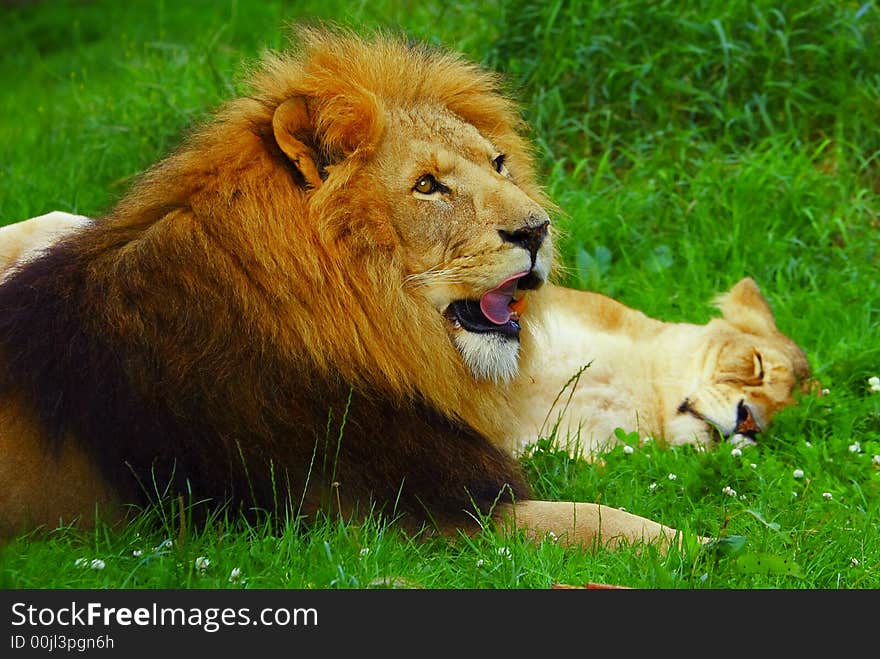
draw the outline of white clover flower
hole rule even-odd
[[[140,557],[143,553],[144,552],[140,549],[136,549],[132,551],[132,556],[135,557]]]
[[[722,493],[728,496],[735,497],[737,494],[735,490],[729,486],[726,486],[722,489]]]
[[[742,454],[742,450],[738,447],[734,447],[731,451],[731,455],[735,457],[740,457]]]
[[[804,472],[802,469],[798,468],[792,472],[792,474],[795,479],[799,479],[804,477]]]
[[[359,552],[359,556],[364,557],[370,554],[371,550],[369,547],[362,547]]]
[[[228,580],[229,583],[233,583],[238,581],[241,576],[241,569],[238,567],[236,567],[231,570]]]
[[[848,448],[849,452],[854,453],[859,453],[861,452],[861,448],[860,443],[857,441],[852,444],[848,446]]]
[[[74,562],[75,567],[83,567],[87,565],[88,563],[87,559],[83,557],[79,557],[81,558],[77,558]]]
[[[822,396],[826,396],[830,394],[830,389],[828,388],[822,388],[821,390],[821,394]]]
[[[633,453],[634,452],[634,448],[632,446],[628,445],[624,445],[622,449],[624,453],[628,455]]]
[[[677,479],[677,475],[673,473],[669,473],[668,475],[668,479],[672,481],[676,480]]]
[[[869,388],[871,392],[880,392],[880,377],[873,376],[868,379]]]
[[[211,564],[209,559],[203,556],[200,556],[195,559],[194,564],[196,569],[201,571],[205,571]]]
[[[833,497],[832,493],[828,492],[823,492],[822,495],[823,498],[827,500],[831,500]]]
[[[880,455],[874,455],[872,459],[873,464],[876,465],[880,466]]]
[[[655,482],[652,482],[649,486],[649,490],[652,491],[654,491],[658,486],[659,485]]]
[[[483,567],[484,563],[484,561],[483,559],[479,559],[476,561],[476,565],[478,568]]]
[[[751,463],[749,464],[750,468],[755,469],[757,468],[757,464],[755,463]]]
[[[94,559],[90,562],[89,567],[94,570],[101,570],[105,569],[105,562],[100,559]]]
[[[809,441],[805,441],[805,446],[808,448],[812,448],[812,443]]]
[[[512,560],[512,553],[508,547],[502,546],[497,549],[497,554],[507,559],[508,560]]]
[[[852,567],[857,567],[860,565],[860,561],[856,558],[855,557],[851,558],[851,563]]]

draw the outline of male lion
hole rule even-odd
[[[534,330],[542,315],[542,297],[553,259],[550,222],[514,105],[497,91],[497,78],[452,54],[429,50],[383,34],[364,39],[342,31],[302,29],[298,51],[266,56],[247,96],[231,101],[174,153],[150,169],[109,213],[23,260],[0,284],[0,530],[7,537],[29,526],[90,517],[126,502],[147,502],[159,491],[307,516],[323,510],[349,516],[377,509],[415,528],[427,523],[443,531],[475,529],[475,512],[539,535],[550,531],[570,543],[656,541],[663,547],[677,535],[672,528],[616,509],[589,503],[533,501],[515,458],[505,445],[515,411],[514,386],[535,357]],[[520,317],[526,292],[532,297],[530,312]]]

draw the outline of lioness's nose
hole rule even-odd
[[[533,225],[527,225],[512,232],[504,230],[499,230],[499,234],[504,241],[512,243],[525,249],[531,254],[533,261],[548,233],[549,219],[544,221]]]
[[[762,430],[753,415],[751,408],[742,400],[740,400],[737,409],[737,421],[735,431],[737,433],[753,437]]]

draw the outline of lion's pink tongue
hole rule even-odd
[[[524,272],[512,276],[493,289],[484,294],[480,300],[480,308],[485,317],[493,323],[498,325],[502,325],[508,322],[511,316],[511,312],[509,305],[517,288],[516,281],[524,276],[528,273]]]

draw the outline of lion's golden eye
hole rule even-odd
[[[755,351],[753,355],[753,361],[754,377],[758,380],[763,380],[764,376],[764,370],[762,357],[759,352]]]
[[[506,157],[504,154],[500,154],[493,159],[493,165],[496,171],[500,174],[504,176],[508,176],[508,171],[505,163],[506,161]]]
[[[414,187],[414,190],[422,194],[430,195],[438,191],[440,187],[437,181],[433,175],[427,174],[418,179]]]

